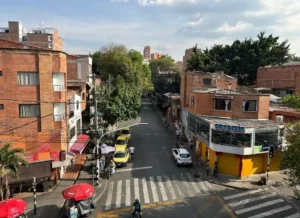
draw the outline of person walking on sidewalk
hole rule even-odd
[[[218,169],[217,162],[215,162],[214,171],[214,176],[217,177],[218,177]]]
[[[176,130],[176,134],[177,140],[178,140],[180,136],[180,130],[178,129]]]
[[[207,176],[209,176],[209,172],[210,168],[209,165],[209,161],[207,159],[206,166]]]

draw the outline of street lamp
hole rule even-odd
[[[100,182],[100,159],[98,154],[99,148],[100,150],[100,145],[98,145],[101,143],[96,144],[96,161],[97,177],[96,186],[99,186],[100,185],[99,180]],[[101,136],[99,140],[99,142],[100,142],[103,137],[107,135],[118,131],[123,129],[128,128],[135,126],[142,125],[148,125],[148,123],[134,123],[136,124],[132,124],[115,130],[108,132],[107,132],[102,135]]]

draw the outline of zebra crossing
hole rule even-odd
[[[282,198],[275,192],[273,192],[267,188],[263,188],[261,189],[241,192],[236,194],[230,195],[223,197],[228,206],[230,206],[233,212],[239,217],[258,218],[269,217],[276,218],[274,217],[289,218],[300,218],[300,214],[297,209],[290,205],[286,200]]]
[[[187,197],[192,197],[198,195],[209,195],[214,193],[212,185],[208,182],[200,179],[201,178],[195,178],[189,173],[183,173],[183,174],[167,176],[167,175],[152,176],[140,178],[135,178],[113,181],[109,181],[108,191],[104,197],[104,210],[108,210],[115,209],[123,207],[127,207],[131,205],[135,198],[139,198],[142,203],[146,204],[181,199]]]

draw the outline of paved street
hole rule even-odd
[[[222,217],[253,217],[257,218],[269,216],[270,217],[287,217],[298,212],[293,205],[281,198],[271,190],[265,190],[243,191],[209,183],[203,178],[198,179],[194,177],[195,169],[192,167],[177,167],[171,157],[171,150],[176,141],[175,135],[171,135],[162,124],[162,122],[153,108],[147,105],[143,109],[141,113],[141,122],[146,122],[150,124],[146,126],[138,126],[132,128],[132,143],[136,149],[134,161],[123,168],[119,168],[116,173],[109,181],[106,191],[97,204],[97,210],[93,213],[91,217],[129,217],[130,206],[136,197],[139,198],[144,205],[145,212],[144,217]],[[298,214],[293,217],[300,217]]]

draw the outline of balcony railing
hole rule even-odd
[[[61,121],[65,119],[65,114],[60,114],[62,115],[54,115],[54,121]]]
[[[64,90],[64,86],[62,85],[53,85],[53,90],[59,92]]]

